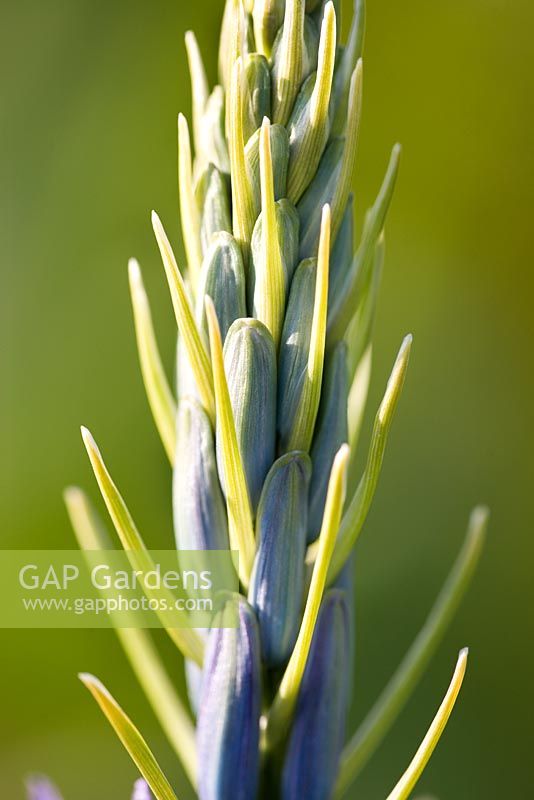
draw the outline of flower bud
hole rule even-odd
[[[264,117],[270,117],[271,94],[271,81],[270,72],[267,60],[264,56],[254,53],[246,57],[244,68],[245,95],[243,128],[245,142],[261,127]]]
[[[285,196],[286,190],[289,155],[289,143],[287,131],[282,125],[270,125],[270,139],[273,173],[275,200],[279,200]],[[245,151],[257,215],[261,209],[261,195],[259,153],[260,130],[257,130],[247,143]]]
[[[207,335],[207,324],[205,314],[205,296],[209,295],[214,302],[223,341],[230,326],[237,319],[246,315],[245,283],[245,274],[241,249],[232,235],[226,232],[220,232],[213,235],[210,246],[203,261],[197,301],[197,325]]]
[[[246,477],[252,509],[256,508],[266,475],[275,457],[276,415],[276,356],[273,340],[267,328],[256,319],[239,319],[229,328],[224,347],[224,360],[228,386],[234,417],[237,437]],[[219,472],[224,489],[224,478],[219,445],[217,449]]]
[[[348,663],[348,609],[344,593],[334,589],[327,592],[324,597],[314,633],[306,668],[300,690],[291,731],[289,737],[282,777],[282,800],[328,800],[331,796],[337,773],[344,738],[346,710],[346,675]]]
[[[259,503],[256,524],[257,551],[249,592],[249,601],[256,611],[259,623],[263,657],[268,666],[278,666],[288,658],[294,645],[298,631],[302,601],[307,521],[308,491],[311,472],[311,463],[308,455],[301,452],[291,452],[277,460],[267,475]]]
[[[294,271],[298,261],[299,231],[299,218],[295,208],[286,198],[276,202],[276,214],[278,229],[278,238],[282,264],[285,276],[286,295],[292,279]],[[262,237],[263,215],[262,212],[259,216],[253,231],[251,249],[251,262],[247,280],[247,296],[249,307],[254,308],[254,296],[256,271],[260,272],[264,265],[260,263],[264,256],[264,251],[262,247]]]
[[[213,435],[208,416],[198,401],[187,396],[180,401],[177,420],[177,445],[173,481],[173,512],[176,542],[178,550],[216,550],[229,548],[227,521],[225,505],[219,482],[216,465]]]
[[[325,204],[331,204],[339,179],[344,147],[343,139],[334,139],[329,144],[320,162],[315,176],[297,206],[300,222],[300,259],[316,256],[321,224],[322,210]]]
[[[317,265],[316,259],[306,259],[299,264],[292,280],[280,345],[279,356],[277,424],[280,437],[281,451],[285,450],[290,439],[306,377],[313,315]]]
[[[348,427],[347,414],[348,394],[347,345],[342,341],[336,347],[327,360],[319,410],[312,447],[310,452],[313,468],[310,489],[308,543],[314,541],[319,535],[326,497],[330,473],[335,456],[342,444],[348,441]]]
[[[259,766],[259,729],[261,698],[261,665],[259,629],[254,612],[242,597],[234,596],[227,602],[237,604],[239,624],[236,628],[214,627],[211,632],[205,658],[204,674],[197,727],[197,740],[199,764],[198,791],[200,800],[255,800],[257,794]]]
[[[255,38],[256,43],[259,49],[265,56],[269,57],[271,53],[271,49],[277,33],[284,20],[285,0],[255,0],[253,11],[253,18]]]
[[[315,21],[310,16],[305,16],[304,21],[303,38],[301,84],[317,69],[319,37],[319,29]],[[272,69],[275,81],[278,73],[278,65],[280,50],[282,43],[283,28],[280,28],[273,45],[272,54]]]
[[[199,180],[196,193],[199,207],[202,211],[200,235],[203,255],[205,255],[210,245],[213,234],[223,231],[231,233],[232,229],[229,192],[227,180],[222,172],[216,168],[213,164],[209,164]]]

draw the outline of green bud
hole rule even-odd
[[[243,131],[246,142],[260,127],[265,116],[270,118],[271,93],[271,78],[268,63],[265,56],[254,53],[247,56],[244,66],[245,90]]]
[[[210,296],[214,302],[223,340],[233,321],[246,315],[245,285],[245,277],[243,261],[240,247],[232,235],[226,232],[219,232],[213,235],[209,248],[203,261],[197,303],[197,310],[196,314],[198,327],[207,335],[207,326],[204,300],[206,295]]]
[[[342,444],[348,441],[347,405],[348,401],[347,346],[341,341],[330,355],[325,366],[325,375],[313,443],[310,453],[313,466],[313,472],[310,488],[308,542],[314,541],[319,534],[326,498],[329,476],[335,456]]]
[[[313,315],[317,268],[317,259],[306,259],[300,263],[296,270],[292,281],[281,340],[279,357],[278,392],[278,416],[277,423],[281,448],[285,451],[290,440],[306,377]]]
[[[276,357],[273,339],[265,326],[256,319],[237,319],[228,332],[224,346],[224,362],[229,394],[233,412],[237,438],[246,477],[252,509],[256,508],[265,477],[275,457],[276,415]],[[225,485],[221,457],[218,462],[223,489]]]
[[[322,209],[325,204],[331,204],[339,179],[344,147],[344,142],[340,139],[334,139],[328,145],[321,159],[315,176],[298,204],[297,208],[301,224],[300,231],[300,259],[316,256],[321,224]]]
[[[330,117],[329,110],[336,51],[336,16],[330,0],[325,7],[321,30],[317,71],[305,81],[297,98],[288,126],[290,145],[290,160],[288,178],[288,198],[296,204],[314,177],[328,140],[330,129]]]
[[[223,173],[212,164],[209,164],[198,182],[196,192],[199,206],[202,210],[200,235],[203,255],[205,255],[210,245],[213,234],[223,231],[231,233],[232,229],[228,183]]]
[[[275,204],[278,229],[278,237],[279,245],[285,277],[286,297],[298,259],[299,229],[299,218],[295,208],[287,199],[282,199]],[[247,280],[247,296],[249,308],[254,308],[255,274],[266,267],[262,262],[263,257],[262,237],[263,213],[259,215],[253,232],[251,250],[251,262]]]
[[[319,37],[319,30],[315,21],[310,16],[305,16],[303,29],[302,52],[302,66],[301,83],[305,81],[317,68]],[[282,44],[283,30],[280,29],[273,44],[272,57],[273,82],[276,80],[280,50]]]
[[[284,198],[286,194],[289,154],[289,139],[285,127],[276,124],[270,126],[270,138],[275,198],[277,200]],[[245,153],[251,182],[257,217],[261,209],[261,188],[260,175],[259,152],[260,130],[257,130],[247,142]]]
[[[283,22],[285,6],[285,0],[255,0],[253,11],[253,21],[256,44],[260,52],[268,58],[271,54],[271,49],[277,33]]]

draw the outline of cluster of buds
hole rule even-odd
[[[384,225],[398,170],[400,148],[395,146],[381,187],[365,218],[356,248],[351,191],[362,105],[363,0],[356,0],[348,40],[340,45],[340,3],[336,0],[227,0],[222,27],[218,84],[211,91],[194,34],[186,34],[193,98],[193,140],[185,117],[179,116],[179,196],[187,268],[181,271],[158,215],[151,217],[178,324],[177,391],[170,387],[160,358],[138,263],[130,261],[130,281],[142,371],[154,418],[173,469],[173,506],[177,549],[238,551],[239,592],[225,600],[238,615],[239,626],[168,631],[184,656],[191,712],[184,706],[147,632],[127,629],[117,631],[131,663],[200,800],[254,800],[259,797],[322,800],[343,795],[391,725],[429,659],[468,582],[480,552],[486,519],[484,509],[474,511],[464,548],[419,637],[360,728],[347,742],[346,721],[354,683],[354,549],[376,489],[388,433],[405,377],[412,339],[404,338],[376,416],[363,475],[357,476],[354,458],[368,388],[372,352],[371,335],[384,252]],[[176,796],[139,731],[99,681],[85,674],[83,679],[119,735],[157,800],[172,800]],[[146,547],[89,431],[83,437],[99,486],[123,547],[131,553]],[[445,725],[463,680],[467,653],[462,651],[448,692],[417,754],[389,798],[400,800],[409,796]],[[65,501],[82,548],[104,547],[106,537],[86,496],[78,489],[68,489]],[[59,797],[44,785],[31,796],[37,800]],[[136,799],[148,796],[147,784],[138,784]]]

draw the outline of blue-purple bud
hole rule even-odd
[[[331,205],[335,194],[340,175],[344,148],[344,143],[342,139],[336,138],[329,143],[320,161],[316,174],[298,204],[297,208],[301,225],[300,248],[299,255],[301,259],[316,256],[321,224],[322,211],[325,204]]]
[[[280,344],[279,357],[277,426],[280,437],[280,447],[282,451],[286,450],[291,437],[307,371],[314,302],[317,267],[317,259],[307,259],[300,263],[295,272],[291,286]]]
[[[230,326],[237,319],[246,315],[245,273],[241,249],[237,242],[231,234],[221,231],[212,236],[209,248],[203,260],[201,275],[197,298],[196,322],[207,336],[207,324],[205,314],[205,296],[209,295],[214,303],[223,341]]]
[[[307,521],[308,491],[311,472],[311,463],[308,455],[301,452],[291,452],[277,460],[267,476],[258,508],[256,526],[257,552],[249,592],[249,601],[256,611],[259,622],[263,657],[268,666],[279,666],[289,657],[297,636],[302,602]]]
[[[354,226],[353,194],[351,194],[337,235],[330,256],[329,289],[329,305],[334,302],[334,298],[339,297],[342,291],[347,274],[351,267],[353,258]]]
[[[261,702],[261,662],[259,628],[254,612],[245,599],[237,595],[227,602],[238,603],[239,628],[214,627],[211,631],[205,657],[204,675],[197,727],[197,739],[199,766],[198,792],[200,800],[256,800],[259,771],[259,729]]]
[[[273,340],[267,328],[257,319],[238,319],[230,328],[224,346],[224,362],[237,436],[253,510],[257,505],[265,477],[275,457],[276,418],[276,354]],[[218,462],[221,481],[224,486],[221,451],[218,446]]]
[[[334,589],[325,594],[317,622],[295,712],[292,729],[289,736],[282,778],[282,800],[329,800],[336,779],[345,731],[346,705],[346,686],[348,659],[348,610],[344,592]]]
[[[180,402],[177,418],[177,443],[173,481],[173,513],[176,543],[179,550],[217,550],[229,548],[228,530],[225,504],[219,482],[216,464],[213,434],[208,416],[198,401],[190,397],[185,397]]]

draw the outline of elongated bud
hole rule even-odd
[[[271,49],[277,33],[283,21],[285,5],[285,0],[255,0],[253,11],[253,22],[256,45],[260,53],[269,58],[271,54]]]
[[[199,135],[200,145],[204,163],[210,163],[217,167],[222,173],[230,174],[230,160],[225,131],[225,100],[224,91],[221,86],[215,86],[208,100],[202,117]]]
[[[194,398],[188,397],[181,400],[179,407],[177,421],[177,445],[173,478],[173,513],[176,542],[178,550],[211,550],[228,549],[229,545],[226,510],[217,471],[213,433],[208,416],[200,404]]]
[[[323,205],[331,203],[335,193],[340,174],[343,154],[343,140],[335,139],[330,142],[321,159],[315,176],[297,206],[300,222],[300,245],[299,256],[301,260],[315,255],[319,238],[321,223],[321,216]]]
[[[308,542],[315,540],[319,534],[328,485],[329,476],[335,456],[342,444],[348,440],[347,407],[348,397],[347,346],[342,342],[333,351],[328,360],[315,433],[310,453],[313,466],[313,470],[310,488]]]
[[[199,206],[202,210],[200,234],[203,255],[205,255],[210,245],[213,234],[223,231],[231,233],[232,227],[230,207],[229,186],[223,173],[212,164],[209,164],[199,180],[196,191]]]
[[[257,552],[249,592],[249,601],[256,611],[259,622],[263,656],[268,666],[278,666],[287,660],[294,646],[299,626],[303,589],[305,543],[306,539],[308,492],[312,464],[306,453],[292,452],[281,457],[272,467],[265,481],[258,509],[256,525]]]
[[[348,611],[344,593],[331,589],[324,597],[299,695],[293,724],[288,743],[282,781],[282,800],[326,800],[330,798],[336,777],[344,738],[346,711],[346,672],[348,664]]]
[[[302,38],[302,57],[300,83],[301,84],[317,69],[319,42],[319,29],[315,21],[306,15],[304,19]],[[273,76],[278,76],[281,65],[280,63],[283,53],[283,46],[284,42],[283,33],[283,28],[280,28],[273,45],[272,56]],[[289,106],[288,113],[288,118],[292,110]]]
[[[27,780],[26,785],[28,800],[63,800],[59,792],[53,784],[47,779],[41,776],[33,776]]]
[[[199,328],[207,335],[207,326],[205,314],[205,295],[210,296],[214,303],[221,330],[223,341],[230,326],[236,319],[243,317],[246,313],[245,284],[245,276],[241,249],[231,234],[224,232],[213,234],[210,246],[203,261],[197,304],[196,316]]]
[[[270,139],[271,157],[273,168],[273,178],[275,198],[277,201],[285,197],[286,192],[289,157],[289,141],[286,129],[280,125],[270,125]],[[260,129],[249,140],[246,147],[245,155],[252,188],[255,209],[259,215],[261,208],[261,189],[259,153],[260,135]]]
[[[199,771],[198,791],[200,800],[254,800],[257,794],[259,763],[259,730],[261,695],[261,662],[259,629],[253,610],[242,597],[237,596],[229,602],[238,604],[239,625],[235,628],[214,627],[211,632],[206,655],[202,691],[197,728]]]
[[[252,509],[256,508],[265,477],[274,459],[276,426],[276,356],[273,340],[267,328],[256,319],[240,319],[233,324],[228,332],[224,347],[224,362],[239,448],[241,453]],[[224,474],[220,449],[218,445],[218,456],[219,472],[224,485]]]
[[[336,18],[333,3],[329,0],[325,9],[322,25],[317,74],[309,77],[304,84],[297,99],[288,126],[290,142],[290,161],[288,179],[288,198],[295,203],[299,201],[315,174],[328,139],[330,127],[329,107],[336,48]]]
[[[327,204],[323,209],[321,231],[318,250],[316,277],[314,290],[313,311],[309,340],[309,349],[305,373],[302,378],[298,404],[292,423],[290,435],[286,445],[288,450],[300,449],[308,452],[311,445],[320,400],[324,362],[328,295],[328,282],[330,243],[330,209]]]
[[[299,219],[296,209],[290,201],[283,199],[276,202],[275,206],[277,234],[284,274],[285,292],[285,300],[298,260],[299,232]],[[251,263],[247,278],[247,298],[249,307],[254,307],[254,296],[256,284],[256,274],[258,270],[267,270],[269,265],[265,261],[264,251],[262,247],[263,225],[263,217],[261,213],[256,223],[253,234],[251,248]]]
[[[244,80],[245,88],[243,129],[245,142],[259,129],[265,117],[270,117],[271,101],[271,78],[268,63],[265,57],[256,53],[248,55],[244,64]]]
[[[277,424],[282,448],[286,447],[292,432],[306,376],[312,323],[317,265],[317,259],[308,259],[301,262],[295,272],[291,285],[280,346],[279,357],[278,390],[278,411]]]

